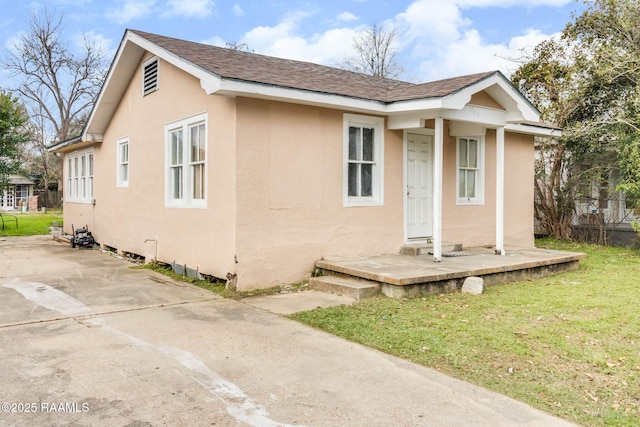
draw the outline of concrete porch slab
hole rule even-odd
[[[476,247],[463,249],[466,256],[443,257],[441,262],[434,262],[431,255],[412,256],[403,254],[380,255],[367,257],[353,257],[318,261],[315,266],[327,275],[341,275],[355,277],[380,283],[382,291],[385,295],[395,297],[416,296],[444,292],[450,292],[460,288],[464,279],[471,276],[479,276],[485,280],[485,285],[489,285],[527,279],[544,277],[558,272],[578,269],[579,260],[585,257],[583,253],[569,252],[535,248],[507,248],[504,256],[495,255],[493,248]]]

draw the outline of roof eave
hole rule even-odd
[[[509,123],[505,126],[505,130],[513,133],[517,133],[537,136],[542,137],[547,137],[556,138],[562,136],[562,130],[558,128],[551,127],[526,123]]]
[[[83,149],[96,144],[96,141],[89,141],[78,137],[69,140],[63,141],[59,143],[52,145],[47,148],[48,151],[53,153],[62,154],[78,150]]]
[[[251,82],[232,79],[220,79],[215,83],[218,88],[214,93],[227,96],[240,96],[289,102],[293,101],[300,104],[311,105],[328,108],[340,108],[350,111],[383,115],[388,113],[388,105],[380,101],[358,98],[335,94],[317,92]]]

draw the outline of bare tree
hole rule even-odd
[[[383,24],[374,23],[371,27],[364,30],[353,39],[353,54],[342,61],[339,65],[345,69],[366,74],[388,78],[397,78],[404,70],[402,66],[397,62],[397,55],[401,49],[397,41],[399,34],[399,27],[395,26],[389,27]]]
[[[83,39],[83,45],[77,55],[62,39],[64,14],[51,13],[46,7],[42,15],[31,14],[29,31],[23,34],[9,49],[3,63],[16,83],[12,91],[18,95],[26,107],[31,118],[33,153],[46,153],[46,147],[49,143],[66,140],[78,133],[97,96],[106,72],[107,55],[100,45],[92,41],[85,35]],[[55,176],[55,172],[48,160],[48,156],[42,155],[42,170],[48,174],[43,178],[47,181]]]
[[[230,42],[226,42],[225,44],[225,48],[232,50],[242,51],[249,52],[254,52],[254,50],[250,48],[248,44],[243,42],[232,41]]]

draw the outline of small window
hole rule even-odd
[[[157,90],[158,88],[158,58],[153,58],[143,63],[143,97]]]
[[[127,187],[129,182],[129,138],[122,138],[117,141],[117,184],[118,187]]]
[[[93,149],[83,150],[67,154],[66,168],[65,173],[67,186],[65,200],[70,202],[83,203],[90,203],[93,198]]]
[[[383,204],[383,185],[382,181],[383,175],[383,119],[372,117],[344,114],[344,206],[376,206]]]
[[[484,173],[483,168],[483,159],[484,146],[482,138],[476,137],[459,137],[457,143],[457,200],[459,204],[481,204],[484,202],[483,185],[483,177]]]
[[[91,198],[92,200],[93,196],[93,153],[89,153],[87,156],[88,160],[88,178],[87,197]]]
[[[169,124],[165,126],[166,138],[166,152],[165,205],[171,207],[206,207],[206,185],[207,169],[206,165],[207,149],[207,114],[201,114],[190,118]]]

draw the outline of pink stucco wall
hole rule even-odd
[[[339,111],[242,98],[237,100],[238,155],[238,223],[237,246],[239,283],[250,287],[298,281],[309,276],[316,260],[326,257],[397,252],[403,243],[402,168],[402,131],[385,131],[384,150],[384,206],[368,207],[343,207],[343,113]]]
[[[105,133],[103,142],[95,145],[94,154],[95,182],[94,193],[96,206],[65,204],[65,221],[75,221],[78,213],[92,210],[96,222],[92,228],[97,241],[119,250],[143,255],[150,260],[156,257],[156,240],[158,260],[167,262],[176,261],[221,278],[234,269],[235,223],[235,128],[232,124],[235,119],[234,100],[230,98],[207,96],[201,88],[198,80],[165,62],[160,62],[160,90],[144,97],[141,96],[141,70],[137,70]],[[207,208],[165,208],[165,124],[201,113],[208,113],[208,153]],[[129,185],[125,188],[116,187],[117,139],[129,137]]]
[[[403,130],[384,130],[384,205],[372,207],[343,207],[343,111],[240,97],[207,96],[196,79],[165,62],[160,62],[160,90],[145,97],[141,96],[141,70],[136,71],[104,135],[104,141],[94,147],[95,205],[65,203],[65,223],[88,224],[99,242],[122,251],[140,254],[149,259],[157,258],[166,262],[176,261],[223,279],[228,273],[237,274],[239,289],[263,288],[308,279],[316,260],[323,258],[397,252],[404,242]],[[207,203],[205,208],[165,207],[165,124],[201,113],[208,114]],[[443,234],[444,241],[468,245],[489,245],[495,242],[495,131],[489,130],[486,135],[484,204],[480,206],[460,206],[456,204],[455,138],[446,136],[444,141]],[[531,137],[506,134],[506,149],[505,244],[521,246],[533,246],[533,142]],[[129,137],[129,185],[125,189],[116,186],[117,139]],[[496,104],[485,94],[472,98],[476,104]],[[447,122],[444,135],[449,135]]]
[[[484,203],[479,205],[465,205],[456,203],[456,137],[446,136],[444,143],[443,168],[444,172],[443,187],[443,241],[451,243],[461,243],[465,246],[491,246],[495,244],[496,210],[496,182],[495,178],[496,164],[496,130],[488,129],[485,136],[484,164],[485,168],[484,183]],[[534,246],[533,219],[534,214],[533,193],[534,164],[533,159],[534,148],[532,136],[505,133],[505,195],[504,206],[505,218],[504,241],[506,246],[529,247]],[[449,134],[445,129],[445,135]]]

